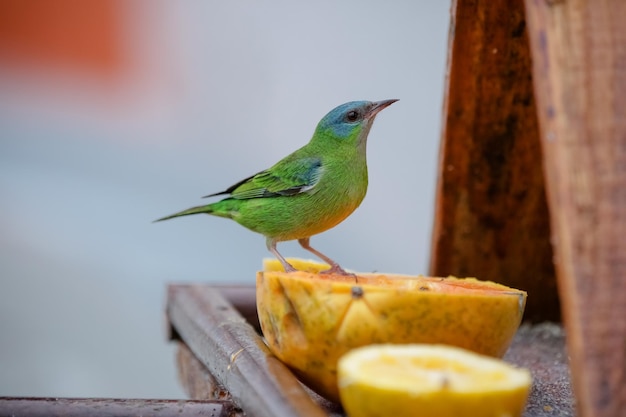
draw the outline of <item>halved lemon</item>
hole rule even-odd
[[[453,345],[484,354],[499,357],[505,353],[521,321],[526,299],[525,292],[491,282],[468,279],[357,273],[356,277],[319,274],[327,265],[295,259],[288,259],[299,272],[285,273],[277,260],[267,260],[264,264],[265,271],[257,273],[257,309],[263,334],[272,352],[293,369],[303,382],[330,400],[338,401],[337,374],[337,362],[342,355],[354,348],[373,344],[392,343],[433,343]]]
[[[340,359],[338,365],[338,381],[342,405],[350,417],[492,417],[514,417],[522,415],[531,385],[530,371],[516,368],[500,360],[478,354],[459,348],[441,345],[409,345],[373,345],[352,350]]]

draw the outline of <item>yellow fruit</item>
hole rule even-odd
[[[295,268],[313,271],[285,273],[278,261],[269,260],[264,263],[265,271],[257,273],[257,308],[262,330],[268,345],[275,355],[292,368],[302,381],[321,394],[334,401],[340,400],[337,385],[337,361],[344,354],[354,348],[377,343],[434,343],[454,345],[480,353],[500,357],[505,353],[521,321],[527,293],[491,282],[485,282],[474,279],[431,278],[384,274],[358,274],[357,278],[338,275],[319,275],[317,271],[325,269],[326,265],[305,261],[290,259]]]
[[[476,354],[463,349],[441,345],[373,345],[352,350],[340,359],[338,365],[338,380],[342,403],[349,417],[509,417],[522,416],[531,383],[531,376],[527,370],[515,368],[498,359]]]

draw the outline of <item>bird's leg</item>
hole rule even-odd
[[[285,272],[293,272],[297,271],[292,265],[288,263],[284,257],[279,253],[276,247],[277,243],[275,240],[268,238],[266,241],[267,247],[270,252],[276,256],[283,266]]]
[[[298,240],[299,244],[305,249],[309,251],[327,263],[331,266],[328,270],[321,271],[320,274],[337,274],[351,276],[355,275],[345,271],[339,264],[317,250],[311,247],[309,242],[310,238],[303,238]]]

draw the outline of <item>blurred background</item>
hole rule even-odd
[[[186,281],[252,284],[263,257],[269,257],[263,237],[223,219],[200,215],[152,225],[153,219],[204,202],[200,197],[223,189],[265,168],[307,142],[320,118],[337,105],[350,100],[401,99],[377,117],[368,142],[369,192],[361,207],[341,225],[312,239],[312,244],[350,269],[418,274],[427,273],[449,19],[448,2],[438,0],[267,2],[250,1],[2,0],[0,10],[0,396],[64,396],[184,398],[176,378],[174,346],[166,341],[164,309],[166,283]],[[311,257],[294,243],[278,245],[284,256]]]

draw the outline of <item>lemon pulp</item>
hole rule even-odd
[[[475,417],[514,417],[522,415],[531,383],[531,376],[527,370],[516,368],[498,359],[488,357],[451,346],[410,344],[406,345],[372,345],[352,350],[340,359],[338,365],[338,381],[341,401],[350,417],[389,416],[400,417],[404,416]]]

